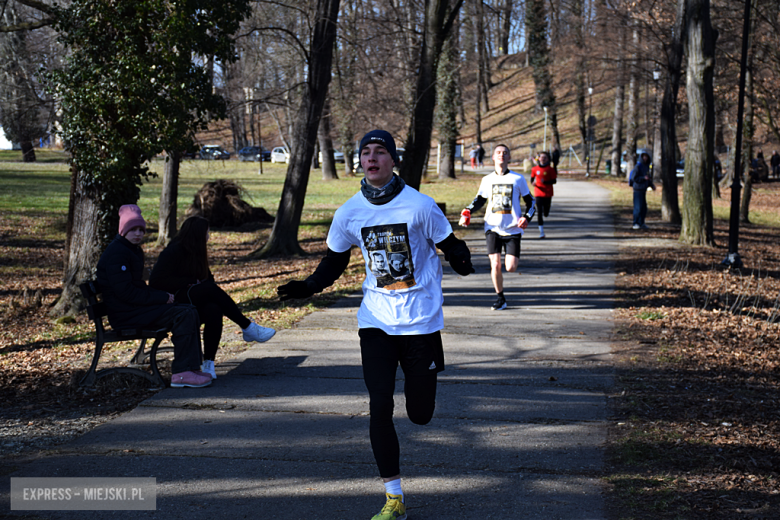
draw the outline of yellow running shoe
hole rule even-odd
[[[387,499],[386,503],[380,513],[372,517],[372,520],[406,520],[407,516],[405,510],[405,505],[402,501],[402,495],[393,495],[386,492]]]

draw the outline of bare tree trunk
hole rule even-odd
[[[619,176],[620,168],[620,163],[622,156],[623,134],[623,119],[625,91],[625,61],[624,57],[625,49],[625,30],[622,26],[617,29],[619,31],[618,40],[617,58],[618,68],[616,72],[615,106],[613,120],[613,124],[611,156],[611,175],[615,176]]]
[[[637,135],[639,124],[639,61],[640,37],[639,29],[635,23],[632,29],[632,56],[630,61],[629,72],[630,77],[629,81],[628,106],[626,137],[626,179],[635,166],[637,147]]]
[[[741,200],[740,211],[740,222],[750,224],[749,213],[749,209],[752,196],[753,175],[751,175],[753,154],[753,145],[755,129],[754,112],[753,57],[753,38],[751,38],[747,67],[745,71],[745,96],[742,150],[735,153],[742,153],[743,177],[744,183]]]
[[[499,39],[499,54],[506,56],[509,52],[509,45],[513,7],[513,0],[504,0],[504,5],[502,11],[502,15]]]
[[[688,65],[686,86],[689,103],[689,138],[686,152],[684,194],[683,219],[680,241],[695,245],[714,245],[712,194],[712,180],[714,163],[715,115],[713,88],[713,81],[715,62],[715,46],[717,35],[710,23],[710,0],[688,0],[688,15],[686,48]]]
[[[77,171],[72,167],[71,178],[71,191],[68,218],[63,277],[63,291],[50,313],[53,316],[75,315],[84,309],[85,303],[78,286],[85,281],[94,279],[96,267],[102,250],[100,238],[100,213],[99,209],[100,193],[95,185],[90,187],[83,184]]]
[[[451,7],[449,0],[426,0],[425,23],[415,94],[415,99],[409,133],[406,144],[405,157],[401,167],[401,176],[410,187],[419,189],[423,174],[426,169],[433,125],[433,116],[436,103],[436,71],[443,43],[449,34],[464,0],[455,0]]]
[[[682,72],[683,46],[682,36],[686,28],[687,23],[686,8],[686,0],[678,0],[676,19],[671,41],[668,47],[668,56],[667,71],[664,92],[661,105],[660,122],[660,144],[661,148],[660,175],[662,186],[662,220],[676,225],[682,222],[679,205],[676,171],[677,157],[676,119],[676,104]]]
[[[490,61],[486,43],[485,26],[484,7],[483,0],[475,0],[475,14],[476,22],[474,26],[476,34],[475,35],[477,46],[478,75],[477,80],[478,85],[477,96],[477,103],[484,103],[485,111],[490,111],[489,107],[488,92],[491,85],[489,65]]]
[[[578,125],[583,153],[587,156],[589,154],[587,142],[587,116],[586,95],[587,91],[586,78],[586,65],[583,32],[584,34],[583,0],[573,0],[571,5],[572,13],[575,18],[573,22],[574,41],[576,48],[580,50],[575,57],[575,68],[574,75]]]
[[[181,159],[181,152],[175,151],[170,153],[164,167],[163,179],[159,210],[158,223],[158,233],[157,246],[166,246],[176,234],[177,230],[177,215],[178,183]]]
[[[303,255],[304,251],[300,246],[297,238],[319,123],[326,97],[331,76],[331,68],[340,0],[317,0],[316,15],[314,30],[311,41],[308,67],[309,73],[294,127],[293,147],[277,215],[268,242],[258,250],[250,254],[255,257],[265,257],[277,255]]]
[[[326,98],[324,110],[324,113],[320,120],[318,135],[319,146],[322,156],[322,180],[333,180],[338,179],[334,157],[333,143],[330,133],[330,104]]]
[[[27,140],[20,143],[24,163],[31,163],[36,161],[36,157],[34,147],[31,141]]]
[[[439,166],[439,179],[455,179],[455,158],[456,144],[459,136],[458,119],[458,104],[459,94],[458,85],[459,69],[457,65],[459,57],[458,35],[461,24],[457,24],[453,30],[452,34],[444,43],[438,70],[438,87],[440,91],[439,101],[436,110],[437,126],[441,150],[441,162]]]

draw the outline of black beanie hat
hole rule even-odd
[[[380,144],[389,152],[394,162],[398,167],[399,161],[394,140],[392,136],[387,131],[376,129],[378,130],[373,130],[364,135],[360,143],[358,155],[362,155],[362,150],[369,144]]]

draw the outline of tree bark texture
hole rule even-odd
[[[574,57],[575,69],[574,73],[576,104],[577,108],[578,128],[580,133],[582,150],[585,158],[589,154],[587,140],[587,118],[588,116],[586,102],[587,87],[586,82],[586,63],[584,51]],[[573,23],[574,42],[577,49],[584,49],[584,33],[583,0],[573,0],[571,4],[572,14],[574,18]]]
[[[420,63],[414,95],[414,103],[409,133],[405,148],[405,155],[400,174],[406,183],[414,189],[419,189],[423,174],[427,167],[427,158],[429,153],[436,100],[436,79],[438,62],[444,41],[451,31],[463,0],[455,0],[451,7],[449,0],[425,0],[425,26],[421,44]]]
[[[747,66],[745,72],[745,92],[742,151],[735,151],[742,154],[742,165],[744,184],[741,196],[740,213],[740,222],[745,223],[750,223],[749,216],[749,209],[752,196],[753,177],[750,173],[752,169],[753,149],[753,144],[755,129],[754,107],[753,58],[752,37],[751,39]]]
[[[175,151],[170,153],[164,167],[160,200],[158,219],[158,235],[157,246],[167,246],[177,232],[178,190],[178,186],[181,158],[181,152]]]
[[[301,218],[320,119],[327,94],[331,75],[331,69],[340,0],[317,0],[315,25],[309,49],[309,73],[305,84],[301,103],[293,129],[293,143],[282,195],[274,224],[268,242],[261,248],[253,252],[251,256],[262,257],[281,255],[301,255],[305,254],[299,244],[297,236]]]
[[[632,55],[630,60],[629,69],[628,108],[626,127],[626,170],[625,174],[627,179],[634,167],[637,159],[636,155],[637,151],[637,136],[639,125],[639,65],[640,31],[635,23],[632,28],[632,47],[631,51]]]
[[[623,124],[625,93],[625,70],[626,66],[625,53],[625,27],[619,27],[617,56],[618,68],[616,75],[615,104],[613,119],[613,128],[611,144],[611,170],[610,172],[612,176],[619,176],[620,172],[620,162],[622,157],[623,135]]]
[[[63,275],[63,291],[50,313],[53,316],[76,315],[86,307],[78,286],[85,281],[94,279],[96,267],[103,247],[100,240],[101,232],[100,211],[99,202],[102,194],[95,188],[88,188],[81,182],[79,173],[72,168],[71,177],[71,191],[67,226],[65,256]]]
[[[334,180],[338,179],[334,156],[333,142],[331,136],[330,113],[330,104],[326,98],[323,117],[321,117],[318,132],[318,141],[322,156],[322,180]]]
[[[714,246],[712,195],[712,181],[714,162],[715,116],[713,85],[715,62],[715,44],[717,36],[711,25],[709,0],[688,0],[688,16],[686,48],[687,52],[687,79],[686,83],[689,111],[689,138],[686,152],[683,217],[680,241],[694,245]]]
[[[686,0],[678,0],[676,19],[671,41],[668,47],[667,71],[664,92],[661,104],[660,123],[660,144],[661,148],[660,175],[662,187],[662,205],[661,210],[662,220],[676,225],[682,222],[679,205],[676,171],[677,157],[676,120],[676,104],[682,72],[683,46],[682,38],[687,24],[686,13]]]

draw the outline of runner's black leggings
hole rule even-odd
[[[195,306],[200,317],[200,323],[204,324],[203,337],[204,359],[214,361],[222,334],[224,315],[243,329],[250,325],[251,321],[243,315],[236,304],[229,295],[214,282],[208,281],[179,290],[175,296],[176,303],[189,303]]]
[[[377,329],[361,329],[361,349],[363,353],[363,368],[364,380],[370,396],[370,441],[381,478],[389,478],[400,474],[400,447],[393,421],[395,379],[400,356],[399,350],[404,348],[399,344],[407,341],[415,336],[365,336],[364,331]],[[415,424],[424,425],[430,422],[434,412],[437,384],[437,372],[432,371],[410,374],[412,369],[404,371],[404,393],[406,404],[406,410],[410,420]],[[382,352],[382,356],[373,356],[368,360],[365,355],[367,345],[374,352]]]
[[[550,211],[551,205],[551,201],[552,197],[536,197],[538,225],[544,225],[544,217],[548,216]]]

